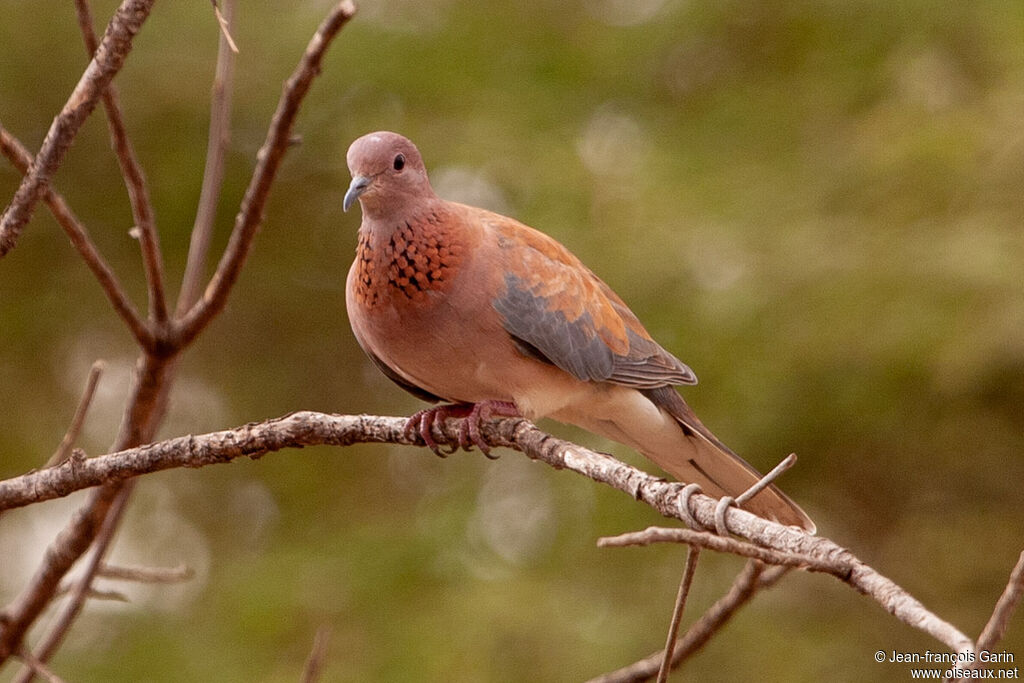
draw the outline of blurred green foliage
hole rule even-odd
[[[685,395],[718,435],[762,469],[793,450],[802,457],[783,485],[832,536],[969,634],[978,634],[1024,542],[1024,5],[1018,2],[680,2],[676,0],[486,3],[463,0],[368,0],[333,48],[297,122],[304,143],[290,152],[272,195],[263,229],[227,309],[183,358],[164,435],[199,433],[298,409],[403,414],[418,406],[366,363],[346,326],[343,287],[360,216],[341,213],[347,143],[371,129],[396,129],[418,142],[440,193],[505,211],[559,238],[623,295],[659,340],[695,368],[703,383]],[[195,567],[200,576],[185,587],[129,588],[132,605],[92,604],[53,664],[71,681],[295,681],[319,625],[332,629],[325,681],[558,681],[579,679],[624,665],[661,647],[684,554],[682,548],[595,549],[595,538],[662,521],[620,494],[507,454],[493,464],[471,453],[438,460],[420,450],[371,446],[282,453],[251,463],[146,477],[114,553],[114,560]],[[135,349],[89,273],[42,208],[15,249],[0,264],[0,476],[13,476],[42,463],[60,440],[92,360],[109,363],[82,445],[102,453],[114,436]],[[940,647],[829,578],[795,574],[751,605],[686,668],[695,680],[902,680],[902,665],[874,663],[875,650],[920,651]],[[149,179],[172,283],[180,278],[200,184],[217,29],[208,2],[158,3],[118,81],[131,134]],[[281,87],[329,4],[321,1],[240,4],[233,132],[216,246],[222,247]],[[0,122],[35,150],[86,62],[70,5],[0,0]],[[55,181],[138,301],[146,301],[131,220],[101,112],[87,122]],[[9,601],[80,497],[7,514],[0,521],[0,601]],[[688,610],[691,618],[724,592],[741,562],[705,553]],[[1002,646],[1024,659],[1024,619],[1018,614]],[[629,452],[576,431],[570,437],[637,461]],[[12,195],[19,175],[2,164],[0,196]],[[116,3],[94,4],[96,17],[108,17]]]

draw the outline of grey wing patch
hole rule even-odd
[[[530,292],[515,275],[509,274],[506,278],[507,292],[491,303],[503,319],[503,325],[524,355],[546,361],[584,381],[606,381],[614,373],[615,355],[597,335],[592,317],[586,312],[572,322],[560,311],[548,309],[546,299]]]
[[[641,389],[650,389],[672,385],[692,385],[697,383],[697,377],[691,369],[655,342],[639,336],[631,330],[626,330],[630,345],[630,350],[627,356],[615,356],[614,372],[608,377],[608,381]]]
[[[503,325],[519,351],[525,356],[554,365],[583,381],[604,381],[645,390],[671,385],[694,384],[698,381],[692,370],[656,343],[626,329],[630,351],[625,355],[615,354],[598,334],[594,320],[586,312],[570,322],[562,311],[550,309],[546,298],[532,293],[516,275],[508,274],[505,279],[507,288],[505,293],[494,300],[492,305],[502,318]]]
[[[433,403],[442,402],[444,399],[408,381],[375,355],[367,351],[367,355],[381,372],[389,379],[402,388],[414,396],[422,400]]]

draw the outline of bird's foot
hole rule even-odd
[[[425,445],[438,456],[443,458],[455,452],[459,446],[449,446],[447,450],[443,450],[433,437],[432,428],[436,422],[442,422],[450,417],[467,417],[472,412],[473,404],[446,404],[418,411],[409,418],[403,430],[408,437],[415,433],[421,437]]]
[[[469,452],[473,445],[477,446],[485,456],[491,459],[498,458],[490,455],[490,446],[483,437],[480,431],[480,426],[482,422],[499,416],[504,417],[521,417],[521,413],[513,403],[506,401],[487,400],[473,404],[470,412],[458,427],[460,446]]]
[[[446,457],[460,448],[470,451],[475,444],[484,455],[492,459],[497,456],[490,456],[490,447],[481,435],[480,426],[482,422],[497,416],[518,417],[522,415],[512,402],[489,400],[473,404],[462,403],[437,406],[419,411],[409,418],[405,427],[405,434],[418,433],[425,445],[440,457]],[[444,450],[432,436],[432,426],[439,421],[443,422],[450,417],[463,418],[458,427],[458,444]]]

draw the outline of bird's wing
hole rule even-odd
[[[490,214],[485,222],[495,237],[504,269],[504,287],[491,302],[501,317],[503,326],[523,353],[550,363],[584,381],[602,381],[642,389],[696,383],[696,377],[688,367],[656,343],[623,301],[573,254],[555,240],[514,220]]]

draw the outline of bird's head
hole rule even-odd
[[[434,197],[420,153],[411,141],[396,133],[383,131],[367,134],[357,139],[350,145],[347,155],[347,164],[352,176],[352,181],[344,197],[343,208],[346,212],[356,200],[360,201],[364,214],[382,215],[390,211],[399,211],[409,202]]]

